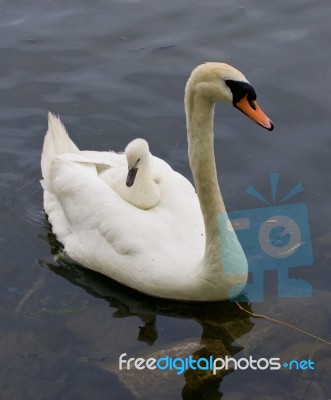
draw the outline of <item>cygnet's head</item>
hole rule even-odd
[[[149,159],[149,146],[146,140],[139,138],[129,143],[125,149],[125,153],[128,165],[128,173],[126,183],[127,187],[131,187],[134,183],[138,169],[144,166],[148,165]]]

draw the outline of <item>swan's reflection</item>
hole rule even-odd
[[[75,285],[80,287],[93,296],[108,301],[110,306],[115,309],[112,317],[119,318],[138,316],[142,323],[137,334],[137,339],[152,346],[158,340],[157,321],[158,315],[174,318],[195,320],[200,324],[203,330],[199,344],[200,348],[192,354],[194,359],[214,357],[215,358],[227,356],[231,357],[238,353],[243,348],[232,344],[236,340],[251,330],[254,325],[249,318],[241,312],[234,303],[229,302],[207,303],[189,303],[170,301],[150,297],[119,284],[110,279],[74,264],[63,255],[61,245],[52,233],[48,231],[47,240],[51,246],[51,250],[58,260],[57,265],[41,261],[41,265],[60,275]],[[204,398],[213,399],[219,399],[223,396],[220,390],[220,384],[225,375],[230,374],[233,370],[221,370],[214,376],[210,370],[197,370],[189,369],[184,373],[185,379],[185,384],[182,390],[182,398],[191,400]]]

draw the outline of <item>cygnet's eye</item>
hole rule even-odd
[[[134,164],[136,168],[137,166],[137,165],[140,161],[140,156],[135,163],[136,164]]]

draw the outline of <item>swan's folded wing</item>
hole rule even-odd
[[[67,153],[57,156],[57,159],[61,159],[63,161],[69,161],[77,163],[95,166],[97,173],[101,174],[111,169],[117,170],[118,168],[122,169],[126,168],[126,164],[124,155],[113,152],[104,152],[84,151],[74,153]]]
[[[174,182],[178,192],[170,190],[174,197],[168,196],[156,207],[148,211],[138,209],[125,201],[108,185],[100,178],[94,165],[79,161],[72,161],[59,156],[52,165],[52,187],[45,191],[45,209],[53,227],[53,231],[64,245],[70,257],[91,269],[112,277],[124,283],[128,282],[127,274],[131,274],[130,282],[138,276],[141,269],[147,269],[154,273],[155,265],[165,264],[166,268],[163,273],[171,275],[172,268],[178,268],[178,264],[183,268],[203,256],[203,237],[204,229],[197,198],[187,195],[186,188],[183,195],[179,189],[177,177]]]
[[[95,163],[108,165],[115,166],[120,166],[127,165],[126,159],[124,153],[118,153],[111,151],[81,151],[80,153],[81,155],[87,157],[90,161]]]
[[[110,239],[113,230],[119,237],[124,236],[127,229],[124,219],[122,224],[118,223],[121,215],[128,215],[132,206],[121,199],[114,190],[99,177],[95,163],[90,162],[83,157],[72,157],[67,154],[57,157],[52,164],[51,171],[51,180],[52,184],[48,191],[51,194],[45,194],[45,209],[53,226],[53,230],[61,242],[65,244],[68,238],[63,236],[58,231],[70,232],[69,236],[81,232],[89,230],[97,230],[104,225],[104,220],[108,221],[108,228],[101,233],[105,235],[106,240]],[[61,229],[62,224],[67,224],[67,229]],[[59,221],[58,216],[62,213],[64,217]],[[50,197],[54,197],[52,201],[49,201]]]

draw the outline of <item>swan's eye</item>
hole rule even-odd
[[[227,80],[225,80],[226,85],[229,87],[232,93],[233,97],[233,105],[235,105],[242,99],[247,95],[247,98],[248,102],[252,109],[256,109],[254,102],[256,99],[256,94],[254,89],[249,83],[241,81]]]

